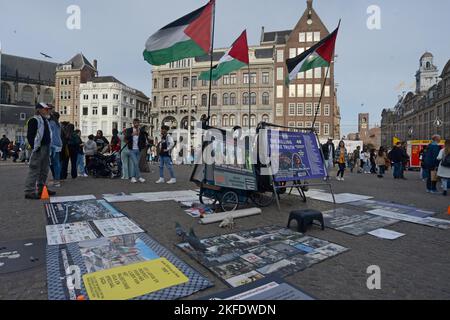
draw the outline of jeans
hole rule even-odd
[[[60,152],[56,152],[52,151],[51,154],[51,166],[52,170],[53,178],[55,181],[59,181],[61,178],[61,169]]]
[[[338,165],[339,167],[339,171],[338,169],[337,176],[339,176],[340,174],[341,178],[343,178],[346,167],[347,166],[343,163],[339,163]]]
[[[324,160],[325,162],[325,166],[327,170],[327,177],[329,177],[329,174],[333,167],[333,159],[326,159]]]
[[[402,163],[394,163],[393,166],[393,174],[394,178],[398,178],[397,179],[401,178],[402,174]]]
[[[133,178],[133,177],[137,179],[141,177],[141,174],[139,168],[140,151],[138,150],[129,150],[130,159],[132,164],[132,168],[130,171],[130,177]]]
[[[40,147],[39,151],[33,152],[30,159],[29,170],[25,185],[25,194],[36,193],[36,187],[39,194],[43,188],[46,183],[49,169],[50,155],[50,147],[47,145],[45,145]]]
[[[441,176],[442,183],[442,187],[443,191],[447,191],[448,189],[448,184],[450,180],[450,179],[446,178],[442,178]]]
[[[167,167],[169,171],[171,179],[175,179],[175,177],[173,169],[173,165],[172,160],[170,156],[161,156],[160,159],[160,178],[164,179],[164,166],[168,166]]]
[[[77,164],[78,172],[81,176],[82,175],[86,173],[85,171],[84,156],[84,155],[80,153],[78,153],[77,160]]]
[[[379,165],[378,169],[380,170],[378,172],[380,176],[383,176],[384,175],[386,170],[386,166],[384,165]]]

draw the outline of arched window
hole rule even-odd
[[[35,99],[34,95],[34,91],[32,87],[27,85],[22,90],[22,100],[27,103],[32,104],[33,104]]]
[[[11,103],[11,89],[10,85],[6,83],[2,83],[1,86],[1,96],[0,101],[3,103]]]
[[[212,94],[211,104],[212,106],[216,106],[218,105],[218,101],[217,94]]]
[[[242,127],[243,125],[244,127],[249,125],[248,120],[249,122],[248,115],[246,114],[244,114],[242,119],[243,119],[242,123]]]
[[[216,127],[217,125],[217,115],[212,115],[211,118],[211,126],[212,126]]]
[[[167,96],[165,96],[163,100],[163,106],[167,107],[168,105],[169,107],[169,97]]]
[[[172,106],[177,106],[177,96],[172,96],[171,103]]]
[[[48,88],[44,91],[44,98],[43,98],[45,103],[52,103],[53,101],[53,93],[52,89]]]
[[[188,106],[188,96],[186,95],[184,95],[182,101],[182,106]]]
[[[266,114],[265,113],[262,117],[262,121],[268,123],[270,120],[269,116]]]
[[[223,96],[223,105],[225,106],[230,104],[229,101],[230,103],[229,98],[229,94],[227,93],[226,92]]]
[[[205,94],[203,94],[201,98],[201,106],[207,106],[207,104],[208,96]]]
[[[236,117],[233,113],[231,116],[230,114],[229,121],[229,125],[230,127],[234,127],[236,124]]]
[[[237,103],[236,95],[235,93],[231,93],[230,96],[230,103],[228,104],[232,105],[236,105]]]
[[[270,100],[269,94],[268,92],[264,92],[262,96],[262,104],[265,105],[269,105],[270,103],[269,99]]]
[[[191,100],[191,105],[193,106],[197,106],[197,95],[192,95]]]
[[[228,115],[223,115],[222,120],[222,127],[228,127],[229,125],[229,119]]]
[[[257,101],[256,97],[257,97],[256,93],[251,93],[251,105],[256,105],[256,99]]]
[[[243,105],[248,105],[249,103],[249,95],[248,93],[244,93],[243,96]]]
[[[252,127],[256,126],[256,119],[257,119],[256,115],[252,114],[250,120],[250,124]]]

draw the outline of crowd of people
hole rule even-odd
[[[322,151],[328,175],[324,180],[330,180],[329,173],[333,167],[338,167],[336,178],[339,181],[344,181],[344,175],[347,168],[360,174],[370,174],[377,175],[378,178],[383,178],[388,170],[392,169],[393,178],[406,180],[405,172],[410,161],[410,156],[407,152],[406,143],[399,142],[389,150],[386,147],[382,146],[377,150],[373,148],[362,148],[359,146],[351,153],[348,152],[344,141],[340,141],[336,148],[331,138],[328,142],[322,145]],[[450,140],[446,139],[444,149],[439,146],[441,138],[439,135],[433,135],[431,144],[422,151],[420,156],[421,162],[421,177],[426,183],[426,188],[427,192],[435,194],[440,192],[436,190],[439,179],[442,183],[442,194],[446,197],[450,181]]]
[[[113,129],[111,141],[106,138],[101,130],[97,131],[96,135],[89,135],[87,141],[82,140],[81,131],[76,129],[73,124],[59,121],[60,115],[54,111],[51,105],[40,103],[36,105],[36,115],[28,121],[27,139],[30,151],[29,162],[29,172],[26,180],[25,199],[40,199],[50,170],[53,178],[52,188],[58,188],[68,179],[70,162],[70,175],[73,180],[79,177],[88,177],[91,172],[98,172],[96,166],[102,162],[96,160],[103,159],[108,154],[107,159],[112,159],[117,167],[119,175],[123,180],[128,180],[132,183],[145,183],[146,181],[142,175],[143,172],[150,172],[149,160],[153,161],[160,160],[160,175],[156,183],[165,183],[164,176],[164,168],[167,167],[171,178],[166,182],[171,185],[176,183],[172,160],[170,155],[175,144],[172,138],[168,133],[170,128],[163,126],[161,130],[161,141],[157,144],[148,134],[145,127],[141,127],[139,119],[134,119],[133,126],[120,132],[116,129]],[[10,143],[4,135],[0,144],[3,157],[4,144]],[[52,190],[48,190],[49,196],[57,193]]]

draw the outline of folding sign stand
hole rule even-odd
[[[271,166],[268,168],[270,173],[273,190],[275,197],[278,209],[281,213],[280,198],[279,189],[290,189],[289,194],[291,194],[294,189],[297,189],[301,198],[305,203],[307,200],[305,189],[307,188],[317,186],[325,186],[329,188],[332,196],[334,205],[336,206],[335,195],[331,184],[326,182],[316,183],[310,183],[305,180],[307,179],[297,178],[300,180],[290,181],[282,181],[281,185],[277,183],[275,174],[273,174]],[[287,127],[271,124],[265,123],[261,123],[259,128],[264,129],[267,127],[274,127],[281,128],[303,132],[307,131],[315,134],[316,141],[318,148],[320,151],[321,159],[322,163],[325,173],[328,173],[327,169],[324,164],[324,157],[323,153],[322,148],[320,148],[319,140],[316,133],[314,129],[308,128],[301,128]]]

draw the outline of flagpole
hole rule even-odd
[[[320,109],[320,105],[323,97],[324,90],[326,85],[327,77],[328,77],[331,66],[334,61],[335,51],[335,46],[333,50],[332,58],[326,72],[321,90],[321,94],[320,96],[318,105],[316,109],[314,118],[311,129],[314,130],[317,119],[318,113]],[[341,19],[340,19],[338,24],[337,29],[339,29],[341,21]]]
[[[249,123],[249,130],[251,130],[251,82],[250,67],[250,63],[249,61],[248,68],[248,78],[249,86],[248,84],[249,90],[248,94],[249,104],[249,115],[248,119]]]
[[[209,86],[209,90],[208,109],[208,114],[206,122],[209,126],[210,120],[211,105],[212,89],[212,83],[213,63],[213,57],[215,29],[215,1],[213,6],[212,21],[212,29],[211,42],[210,57],[211,55],[210,64],[210,69]]]
[[[187,154],[190,155],[191,151],[191,125],[192,117],[191,119],[192,103],[192,67],[194,60],[195,59],[190,58],[190,91],[189,100],[188,119],[188,138],[187,136],[188,143],[188,147]]]

